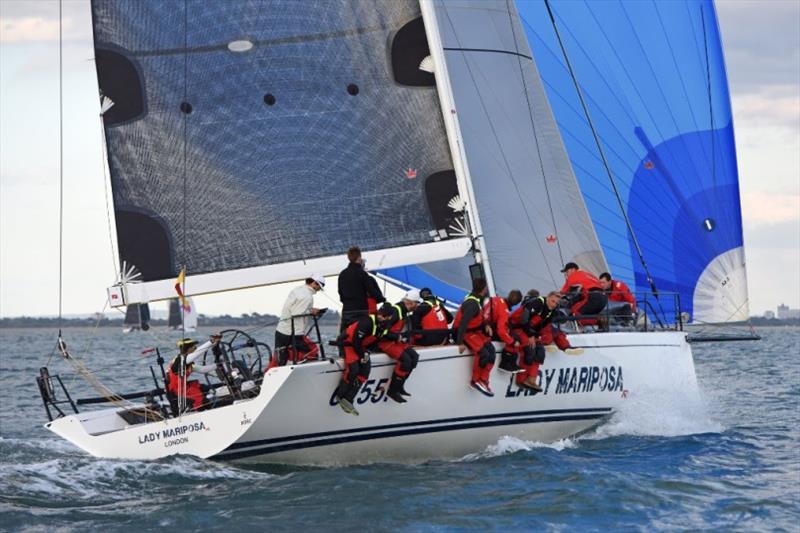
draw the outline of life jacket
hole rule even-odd
[[[470,332],[477,331],[483,328],[483,315],[481,311],[481,300],[471,293],[470,292],[464,300],[457,313],[453,323],[453,329],[457,331],[460,326],[463,313],[463,308],[464,304],[471,300],[475,302],[478,305],[479,311],[467,324],[467,331]]]
[[[404,307],[399,304],[393,304],[392,306],[395,310],[397,312],[398,320],[390,327],[388,331],[392,333],[399,333],[403,330],[405,323],[405,311]]]
[[[538,332],[540,331],[551,322],[555,310],[548,309],[545,297],[539,297],[535,300],[541,301],[542,305],[542,309],[537,312],[532,312],[530,320],[530,324],[534,331]]]
[[[430,311],[422,317],[420,323],[422,330],[448,329],[448,325],[446,316],[442,309],[442,308],[437,299],[424,300],[430,307]]]
[[[179,359],[182,356],[178,355],[169,364],[166,375],[167,377],[166,383],[167,387],[167,391],[179,396],[185,396],[183,389],[183,379],[179,371],[172,370],[175,366],[180,364]],[[187,365],[185,370],[187,383],[192,370],[192,364]]]
[[[379,336],[379,328],[376,315],[371,313],[369,317],[372,323],[372,325],[370,333],[362,339],[362,347],[366,348],[377,342]],[[344,340],[344,345],[352,347],[353,343],[360,320],[347,327]]]
[[[510,329],[523,329],[528,327],[530,323],[532,312],[531,307],[536,300],[541,300],[543,297],[534,297],[526,296],[515,310],[510,313],[509,322]]]

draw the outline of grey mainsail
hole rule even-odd
[[[355,243],[367,251],[434,243],[452,238],[434,217],[450,198],[432,198],[425,181],[454,182],[453,167],[432,75],[417,68],[428,53],[418,3],[413,0],[352,0],[309,2],[274,0],[230,2],[137,2],[118,0],[92,0],[92,10],[97,72],[104,103],[104,120],[120,257],[140,270],[143,282],[134,288],[143,300],[167,295],[168,283],[148,288],[148,282],[172,279],[184,265],[187,270],[186,294],[196,293],[191,276],[282,264],[338,255]],[[253,285],[263,280],[224,277],[212,285],[216,291]],[[432,260],[466,254],[468,241],[461,247],[423,254]]]

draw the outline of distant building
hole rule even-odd
[[[782,304],[777,307],[777,319],[800,319],[800,309],[790,309],[787,305]]]
[[[764,313],[763,317],[767,319],[774,319],[775,317],[775,313],[772,311],[769,310]]]

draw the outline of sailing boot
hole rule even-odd
[[[353,383],[342,382],[337,391],[337,395],[339,399],[339,405],[342,410],[347,413],[355,416],[359,416],[359,413],[353,404],[354,399],[360,387],[360,382],[356,381]]]
[[[402,395],[401,390],[403,389],[403,385],[406,379],[395,374],[393,374],[387,393],[387,396],[396,402],[401,403],[406,403],[407,401]]]
[[[512,374],[516,374],[524,370],[517,363],[517,355],[506,351],[503,351],[501,355],[501,361],[499,365],[499,369],[503,370]]]
[[[531,390],[535,392],[542,392],[543,390],[541,386],[537,384],[536,376],[530,376],[521,384]]]

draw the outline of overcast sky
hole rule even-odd
[[[733,1],[717,2],[732,98],[742,200],[751,314],[760,314],[782,302],[800,308],[800,1]],[[58,312],[58,112],[58,2],[54,0],[0,0],[0,316],[52,315]],[[105,290],[115,279],[106,209],[104,166],[88,0],[64,0],[64,231],[63,312],[69,314],[101,311],[105,302]],[[288,288],[280,287],[201,297],[197,303],[201,313],[278,312]],[[322,307],[337,304],[335,287],[317,301]]]

